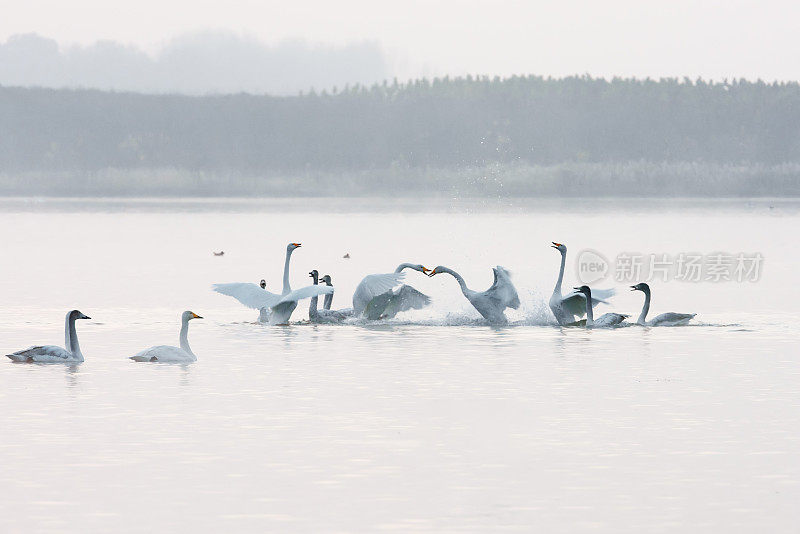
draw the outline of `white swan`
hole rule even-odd
[[[565,296],[562,293],[562,283],[564,275],[567,249],[565,245],[556,242],[552,242],[552,247],[559,251],[561,255],[561,259],[560,270],[556,284],[549,302],[549,306],[557,321],[561,325],[567,325],[574,322],[585,314],[585,297],[581,292],[574,291]],[[600,302],[606,303],[605,299],[612,297],[615,293],[615,289],[596,289],[592,291],[592,307],[596,306]]]
[[[140,352],[129,358],[135,361],[140,362],[184,363],[189,363],[197,360],[188,343],[188,324],[191,319],[202,319],[202,317],[190,311],[184,311],[181,316],[181,328],[179,338],[180,347],[163,345],[151,347]]]
[[[27,349],[21,350],[7,355],[11,360],[19,362],[58,363],[70,363],[83,362],[84,358],[79,345],[75,325],[75,321],[79,319],[92,319],[78,310],[72,310],[66,314],[65,327],[65,348],[50,345],[40,346],[33,346]]]
[[[327,323],[336,322],[340,322],[346,318],[353,315],[353,309],[335,310],[330,309],[332,302],[333,293],[325,294],[325,307],[318,309],[318,297],[315,296],[310,299],[309,310],[309,318],[311,322]],[[315,268],[309,274],[313,281],[314,286],[319,283],[319,276],[318,272]],[[326,286],[333,287],[330,275],[326,275],[322,278]]]
[[[645,298],[642,311],[637,321],[637,325],[648,326],[675,326],[687,324],[697,314],[689,314],[670,312],[663,313],[648,321],[645,320],[650,308],[651,298],[651,291],[648,283],[640,283],[630,287],[632,291],[641,291],[645,294]]]
[[[429,276],[445,273],[451,274],[459,284],[464,295],[479,313],[489,322],[493,324],[507,324],[507,319],[504,314],[504,310],[508,307],[515,309],[519,308],[520,304],[517,292],[510,278],[510,273],[501,266],[493,267],[494,277],[494,283],[489,289],[483,292],[477,292],[468,288],[462,276],[451,269],[443,266],[436,266]]]
[[[374,320],[394,317],[399,312],[414,309],[420,309],[430,304],[430,298],[408,285],[397,287],[402,281],[404,277],[403,269],[411,269],[427,274],[430,270],[419,264],[401,263],[393,273],[367,275],[358,285],[353,296],[353,309],[356,316],[362,315],[368,319]]]
[[[605,313],[596,320],[594,320],[592,307],[589,303],[592,298],[592,291],[588,286],[584,285],[574,289],[585,295],[584,303],[587,317],[585,325],[587,328],[594,327],[609,327],[617,325],[623,322],[629,315],[614,313],[613,312]]]
[[[273,293],[266,291],[266,282],[263,278],[260,283],[260,292],[255,284],[247,283],[222,283],[213,285],[213,289],[218,292],[237,299],[246,306],[259,310],[259,322],[269,322],[270,308],[280,300],[280,296],[289,293],[292,290],[289,282],[289,268],[291,256],[294,250],[302,246],[300,243],[288,243],[286,252],[283,277],[283,289],[281,295],[277,295]]]
[[[269,292],[255,284],[249,283],[230,283],[216,284],[212,286],[215,291],[234,298],[246,306],[260,311],[259,319],[262,322],[267,322],[272,325],[287,324],[299,300],[323,294],[333,293],[333,288],[325,286],[309,286],[292,291],[289,281],[289,267],[292,252],[302,245],[298,243],[290,243],[287,247],[284,269],[283,282],[283,293],[279,295]]]

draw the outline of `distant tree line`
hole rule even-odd
[[[0,43],[0,85],[33,87],[66,88],[89,87],[104,90],[165,94],[169,93],[192,94],[247,92],[292,95],[307,87],[329,87],[347,82],[372,83],[387,77],[389,70],[386,55],[378,42],[364,41],[332,46],[308,43],[301,40],[287,40],[268,45],[250,37],[227,31],[200,31],[183,34],[163,43],[152,55],[133,45],[107,40],[98,41],[91,44],[60,46],[57,41],[34,34],[17,34]]]
[[[603,163],[634,161],[772,165],[800,162],[800,85],[796,83],[769,83],[740,80],[722,82],[682,79],[599,79],[586,76],[557,79],[529,76],[503,79],[470,76],[353,87],[288,97],[241,94],[214,96],[150,95],[82,90],[64,90],[0,87],[0,172],[57,171],[83,172],[104,169],[176,168],[196,172],[280,173],[398,168],[453,168],[508,163],[527,165],[552,165],[564,162]]]

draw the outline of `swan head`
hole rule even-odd
[[[330,275],[326,274],[321,279],[322,282],[329,286],[332,286],[332,279]]]
[[[638,283],[638,284],[631,286],[631,291],[641,291],[645,293],[650,293],[650,288],[648,284],[646,283]]]
[[[266,281],[263,279],[262,279],[259,284],[262,289],[266,289]]]
[[[191,311],[186,310],[182,314],[182,321],[188,321],[194,319],[202,319],[204,318],[200,316]]]
[[[415,264],[417,265],[411,265],[410,268],[417,271],[422,272],[422,273],[427,275],[431,270],[420,264]]]
[[[446,269],[444,266],[437,266],[426,275],[430,277],[431,277],[442,272]]]
[[[315,269],[313,269],[313,270],[309,272],[309,275],[313,280],[315,284],[318,283],[319,278],[319,274],[317,270]]]
[[[301,244],[299,243],[289,243],[287,246],[287,252],[291,252],[295,250],[296,249],[301,247]]]
[[[555,242],[550,242],[552,243],[551,247],[554,248],[564,255],[567,251],[567,247],[563,244]]]
[[[74,320],[83,319],[90,319],[92,318],[84,314],[78,310],[72,310],[68,314],[70,318]]]
[[[586,285],[582,285],[582,286],[572,288],[581,293],[588,296],[592,293],[591,292],[590,287]]]

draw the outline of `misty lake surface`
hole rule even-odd
[[[63,344],[64,313],[75,307],[93,318],[76,326],[86,361],[78,366],[0,363],[0,489],[0,532],[268,531],[531,532],[786,532],[800,529],[800,372],[797,329],[800,202],[788,200],[440,200],[434,201],[354,199],[94,200],[0,199],[0,233],[2,237],[0,343],[4,354],[36,344]],[[758,282],[653,282],[652,316],[668,311],[698,313],[691,326],[668,328],[627,327],[609,330],[557,327],[547,305],[560,265],[552,240],[569,246],[565,289],[577,284],[577,253],[588,248],[612,260],[620,254],[760,253],[764,259]],[[460,272],[474,290],[490,287],[494,264],[511,270],[523,306],[508,311],[509,327],[485,326],[447,274],[430,278],[409,270],[405,281],[432,297],[433,305],[384,322],[351,321],[342,325],[307,324],[307,301],[301,302],[288,328],[256,324],[257,312],[211,290],[211,283],[266,280],[270,290],[280,291],[285,246],[290,240],[303,244],[292,256],[292,286],[306,286],[311,268],[333,275],[335,308],[351,307],[351,293],[364,274],[391,272],[401,261],[448,266]],[[179,314],[187,308],[205,317],[190,324],[189,341],[199,360],[191,366],[135,363],[126,358],[151,345],[178,343]],[[639,315],[643,295],[610,278],[595,285],[619,290],[605,310]]]

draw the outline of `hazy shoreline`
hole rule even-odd
[[[585,197],[620,198],[629,197],[706,198],[729,197],[747,198],[800,196],[800,163],[739,165],[691,162],[654,162],[639,161],[620,163],[564,163],[550,166],[496,164],[458,168],[413,168],[396,166],[390,168],[356,171],[246,174],[239,172],[213,172],[166,168],[156,169],[108,169],[92,172],[42,172],[0,173],[0,195],[35,197],[190,197],[194,198],[277,197],[396,197],[413,198],[421,196],[443,198]]]

